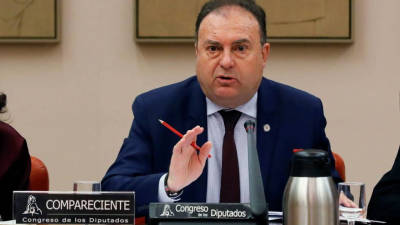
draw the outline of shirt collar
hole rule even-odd
[[[257,106],[257,101],[258,93],[256,92],[252,98],[247,102],[246,103],[235,108],[235,110],[239,111],[243,114],[245,114],[251,117],[256,118]],[[226,108],[220,106],[211,101],[210,99],[206,97],[207,112],[207,116],[209,116],[221,110],[226,109]]]

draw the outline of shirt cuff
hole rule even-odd
[[[164,181],[167,174],[166,172],[160,179],[159,181],[158,196],[158,201],[161,202],[173,202],[177,201],[177,199],[173,199],[169,197],[168,196],[165,189],[164,185]]]

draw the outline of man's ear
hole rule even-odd
[[[195,55],[198,56],[198,48],[196,47],[198,47],[197,43],[197,39],[194,44],[195,50]]]
[[[269,43],[265,43],[262,47],[262,52],[263,62],[263,66],[265,66],[268,59],[268,58],[270,51],[270,45]]]

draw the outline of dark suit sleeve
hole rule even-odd
[[[132,108],[134,116],[133,123],[129,135],[124,141],[118,156],[115,162],[109,169],[102,181],[102,190],[111,191],[135,191],[136,203],[136,212],[137,216],[142,216],[146,214],[147,209],[149,202],[158,202],[158,186],[159,180],[163,173],[154,173],[153,167],[154,167],[152,159],[154,155],[153,153],[154,149],[152,145],[151,136],[148,132],[148,127],[146,124],[148,120],[145,106],[142,102],[140,95],[135,101]]]
[[[340,178],[339,174],[335,168],[335,162],[331,149],[329,140],[326,135],[325,130],[327,123],[325,116],[324,117],[323,107],[322,103],[320,99],[318,99],[318,106],[316,112],[315,118],[319,118],[315,120],[315,132],[314,137],[316,137],[314,143],[315,143],[314,148],[327,150],[331,159],[332,163],[331,162],[332,167],[331,169],[332,177],[336,184],[337,183],[342,182],[341,178]]]
[[[12,201],[13,191],[20,190],[27,190],[29,183],[29,179],[31,168],[31,164],[30,157],[27,146],[26,142],[19,134],[15,133],[16,134],[11,134],[13,138],[12,140],[5,140],[0,138],[1,142],[2,141],[8,142],[6,143],[2,142],[0,148],[1,152],[0,156],[1,162],[1,171],[5,171],[4,173],[0,172],[0,213],[2,220],[12,220]],[[3,149],[2,147],[9,147]]]
[[[368,209],[368,218],[371,219],[380,220],[388,222],[391,224],[400,224],[400,146],[393,166],[391,170],[384,175],[375,187],[372,194],[369,204]]]

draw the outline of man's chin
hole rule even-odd
[[[215,103],[220,106],[228,108],[234,108],[240,105],[241,105],[239,96],[236,94],[225,94],[223,95],[215,95],[214,102]]]
[[[214,94],[219,98],[224,98],[229,99],[234,98],[240,95],[239,90],[237,88],[231,87],[219,87],[215,89],[214,90]]]

